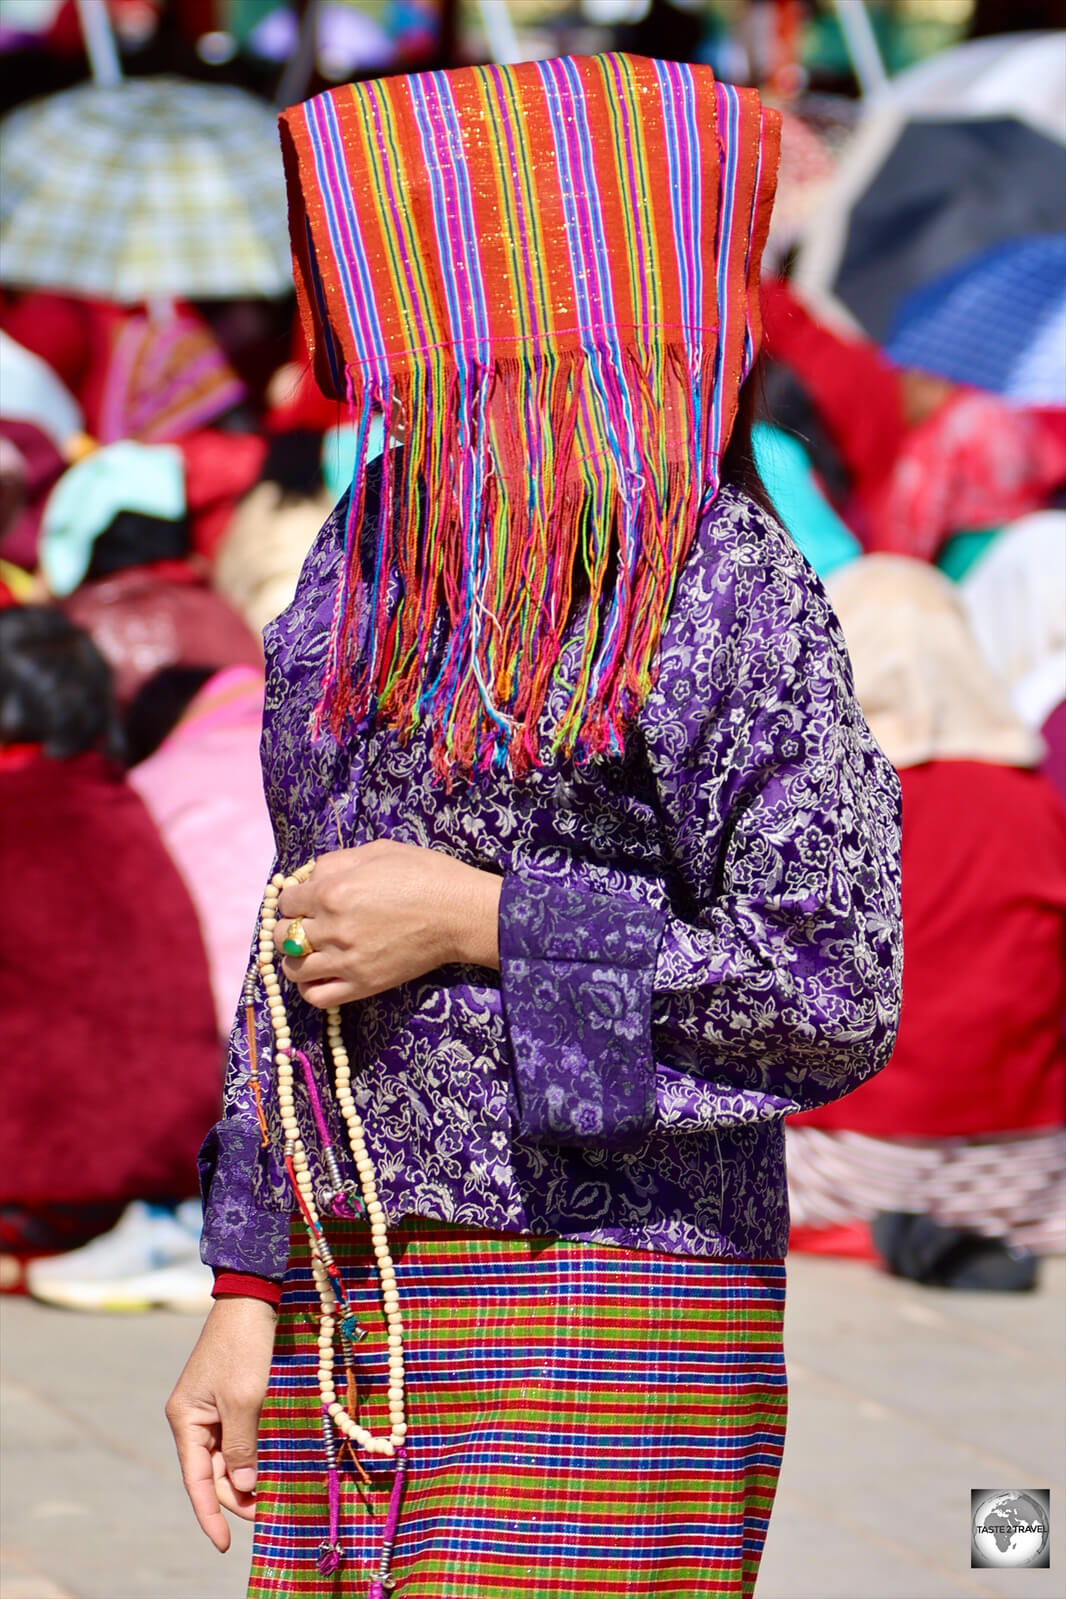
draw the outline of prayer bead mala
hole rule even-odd
[[[364,1336],[324,1234],[315,1199],[312,1177],[296,1114],[293,1057],[299,1058],[330,1181],[332,1206],[340,1215],[353,1216],[354,1186],[343,1182],[309,1061],[302,1051],[294,1050],[275,960],[274,936],[281,892],[309,880],[315,865],[311,860],[291,875],[275,874],[265,890],[259,933],[259,970],[268,1005],[275,1046],[277,1100],[284,1139],[284,1163],[310,1238],[312,1269],[321,1304],[318,1374],[330,1496],[330,1531],[320,1553],[319,1570],[329,1576],[340,1566],[343,1552],[339,1542],[339,1473],[335,1431],[341,1431],[350,1447],[397,1461],[384,1532],[382,1556],[367,1599],[383,1599],[391,1585],[390,1568],[405,1474],[406,1410],[403,1329],[394,1265],[389,1252],[386,1218],[376,1190],[375,1173],[352,1092],[350,1060],[343,1041],[339,1008],[326,1011],[326,1036],[334,1066],[336,1101],[346,1128],[379,1280],[387,1337],[389,1433],[379,1437],[360,1425],[338,1399],[335,1384],[335,1331],[340,1324],[349,1405],[354,1404],[354,1381],[348,1349]]]

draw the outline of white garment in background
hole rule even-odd
[[[1008,525],[968,571],[959,586],[973,632],[984,658],[1007,686],[1017,715],[1032,729],[1040,729],[1054,707],[1066,698],[1066,510],[1053,509],[1031,513]]]

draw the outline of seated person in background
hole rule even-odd
[[[192,902],[147,810],[123,776],[109,669],[89,637],[50,607],[13,607],[0,612],[0,864],[7,906],[0,927],[0,1008],[5,1030],[3,1115],[0,1119],[0,1242],[8,1286],[17,1286],[27,1257],[70,1248],[110,1227],[131,1200],[174,1204],[195,1191],[197,1152],[203,1125],[218,1105],[221,1059],[207,963]],[[142,1266],[181,1255],[197,1269],[196,1231],[178,1213],[137,1260]],[[101,1307],[120,1301],[106,1277],[59,1301]],[[187,1281],[176,1297],[196,1298]],[[133,1218],[148,1219],[143,1203]]]
[[[772,413],[791,431],[814,436],[821,475],[843,516],[868,551],[900,553],[933,561],[952,536],[992,529],[1050,503],[1066,482],[1066,412],[1017,405],[996,394],[958,385],[928,372],[894,366],[880,347],[863,335],[844,336],[818,318],[786,284],[766,277],[763,281],[764,351]]]
[[[197,908],[211,971],[220,1038],[227,1038],[249,963],[249,928],[254,924],[274,854],[273,834],[263,793],[259,754],[264,688],[262,673],[238,665],[218,672],[202,667],[170,667],[144,684],[126,714],[127,758],[130,764],[129,780],[146,804]]]
[[[840,1101],[789,1120],[788,1164],[794,1247],[870,1254],[870,1238],[892,1269],[942,1286],[1000,1288],[1030,1286],[1035,1276],[1033,1256],[1066,1248],[1066,1132],[1063,1128],[1066,991],[1066,810],[1040,771],[1041,740],[1023,726],[977,649],[956,587],[927,564],[900,557],[873,555],[841,569],[828,583],[851,653],[857,694],[875,736],[900,773],[903,798],[904,983],[901,1026],[893,1056],[883,1073]]]
[[[190,554],[184,460],[177,445],[146,445],[127,440],[96,450],[67,471],[52,492],[43,516],[40,550],[41,570],[48,588],[71,619],[89,632],[112,668],[118,700],[125,706],[147,678],[170,664],[191,664],[221,667],[238,664],[262,668],[261,646],[226,600],[209,588]]]
[[[217,591],[240,613],[251,631],[257,634],[292,602],[304,561],[338,495],[329,495],[321,472],[322,435],[310,429],[294,429],[272,437],[259,481],[240,503],[221,538],[214,560],[212,580]]]

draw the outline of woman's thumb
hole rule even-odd
[[[236,1490],[249,1493],[254,1489],[256,1481],[256,1432],[258,1417],[253,1406],[223,1418],[221,1446],[227,1474]]]

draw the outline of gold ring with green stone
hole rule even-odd
[[[313,953],[313,947],[304,929],[302,917],[295,917],[290,923],[282,945],[283,953],[295,958],[303,958]]]

